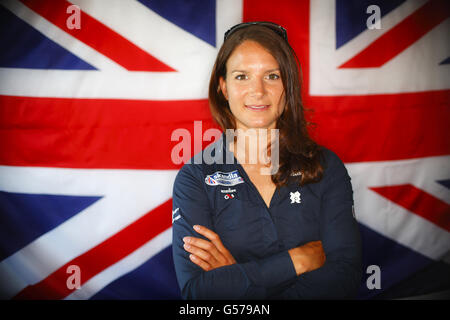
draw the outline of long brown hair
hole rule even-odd
[[[219,81],[220,77],[226,78],[226,64],[234,49],[247,40],[255,41],[269,51],[279,64],[282,79],[286,98],[286,105],[284,111],[277,120],[276,127],[279,131],[279,169],[271,178],[276,186],[280,187],[294,181],[301,185],[319,181],[323,175],[323,168],[320,161],[322,152],[319,145],[310,138],[307,129],[309,123],[305,120],[301,94],[300,64],[294,51],[286,40],[269,28],[261,25],[251,25],[235,31],[225,40],[218,53],[211,75],[209,87],[209,103],[212,116],[224,132],[227,129],[236,129],[236,123],[227,101],[220,88]],[[298,172],[302,175],[290,175]]]

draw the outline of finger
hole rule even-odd
[[[206,262],[201,259],[193,254],[189,254],[191,255],[189,257],[192,262],[197,265],[205,271],[207,271],[211,270],[211,266]]]
[[[322,242],[320,241],[314,241],[313,244],[318,247],[322,247]]]
[[[216,247],[220,253],[222,253],[228,263],[231,264],[236,263],[235,259],[234,258],[228,250],[223,244],[218,234],[207,228],[203,226],[196,225],[193,229],[197,229],[197,232],[203,235],[209,239]]]
[[[314,250],[323,250],[322,243],[321,241],[314,241],[307,243],[305,246],[310,248]]]
[[[218,263],[217,262],[213,255],[208,252],[193,245],[192,245],[185,243],[184,245],[184,249],[188,252],[193,254],[201,259],[205,261],[212,266],[213,266]]]
[[[219,236],[216,233],[209,229],[203,226],[198,225],[194,225],[194,230],[200,234],[204,236],[210,240],[222,254],[224,254],[227,259],[234,261],[234,259],[227,249],[224,246],[221,241]]]
[[[213,255],[216,260],[220,262],[226,262],[227,258],[222,254],[212,242],[202,239],[194,237],[184,237],[183,240],[186,244],[192,245],[204,250],[208,252]]]

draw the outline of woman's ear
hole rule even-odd
[[[218,89],[223,92],[222,93],[224,96],[227,101],[228,99],[228,95],[226,85],[225,79],[223,77],[219,77],[219,87]]]

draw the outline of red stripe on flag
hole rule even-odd
[[[448,231],[450,231],[450,205],[444,202],[430,194],[410,184],[403,185],[379,187],[371,187],[370,189],[376,192],[382,196],[399,205],[411,212],[423,218]]]
[[[191,155],[194,156],[194,120],[202,121],[202,133],[209,128],[218,128],[211,118],[207,100],[163,101],[154,101],[93,99],[40,98],[0,96],[0,164],[5,165],[82,168],[145,169],[178,169],[182,166],[172,162],[171,151],[179,142],[170,140],[174,130],[185,127],[191,134]],[[205,147],[212,142],[205,141],[201,146]]]
[[[416,11],[372,43],[366,48],[348,61],[341,65],[339,68],[369,68],[380,67],[392,59],[422,37],[432,29],[450,16],[450,8],[448,0],[433,0],[428,2]]]
[[[109,58],[130,71],[152,71],[167,72],[175,70],[155,58],[122,36],[88,14],[80,10],[81,29],[71,29],[67,28],[67,20],[71,14],[65,14],[67,9],[72,3],[62,0],[46,1],[48,0],[20,0],[28,7],[61,29]]]
[[[41,281],[33,285],[28,286],[16,295],[13,299],[50,299],[48,300],[63,299],[77,289],[69,289],[66,283],[69,276],[67,269],[71,264],[80,267],[80,273],[81,285],[102,271],[125,257],[171,226],[171,216],[172,200],[168,200],[153,210],[149,212],[114,235],[98,245],[64,265]]]
[[[450,99],[450,90],[415,93],[393,94],[358,96],[306,97],[305,102],[306,107],[316,110],[308,118],[318,126],[311,133],[317,142],[336,152],[344,162],[384,161],[447,155],[450,154],[450,140],[447,136],[450,113],[449,103]]]
[[[171,158],[171,151],[178,141],[171,141],[172,132],[179,128],[186,128],[191,134],[191,155],[194,156],[194,120],[202,120],[202,132],[210,128],[217,128],[210,115],[207,100],[177,101],[151,101],[92,99],[39,98],[0,96],[0,164],[5,165],[84,168],[149,169],[178,169],[182,166],[174,164]],[[317,110],[309,118],[318,125],[312,133],[319,143],[335,151],[344,162],[397,160],[409,158],[445,155],[450,154],[450,140],[445,137],[450,116],[448,105],[450,90],[409,94],[336,97],[316,97],[306,100],[306,106]],[[203,141],[203,148],[211,142]]]

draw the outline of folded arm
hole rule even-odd
[[[193,225],[200,225],[209,229],[213,230],[211,217],[212,213],[203,185],[202,177],[196,172],[192,166],[185,166],[178,174],[175,180],[173,196],[173,239],[172,243],[174,264],[178,282],[181,289],[182,297],[186,299],[266,299],[274,293],[270,289],[292,281],[297,275],[290,256],[287,251],[275,254],[266,258],[240,263],[233,263],[216,268],[206,272],[192,261],[190,257],[191,253],[186,250],[183,238],[187,237],[208,239],[200,235],[193,229]]]
[[[320,220],[320,236],[326,259],[325,264],[321,267],[312,271],[301,274],[287,288],[282,287],[277,294],[273,295],[271,299],[337,299],[354,298],[359,288],[362,275],[361,256],[361,240],[358,225],[354,216],[352,187],[348,173],[341,161],[337,159],[328,167],[328,173],[323,184],[322,197],[322,206]]]

